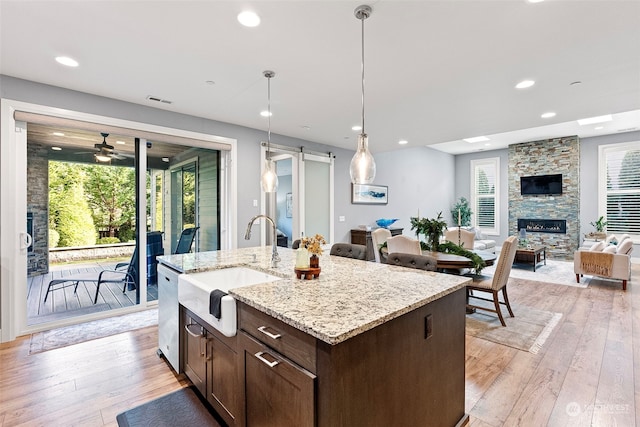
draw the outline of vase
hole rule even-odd
[[[310,260],[309,264],[310,268],[319,268],[319,258],[316,254],[312,254],[310,258]]]

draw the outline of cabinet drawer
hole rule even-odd
[[[311,372],[316,372],[316,342],[315,338],[283,322],[253,308],[244,304],[240,304],[238,312],[239,317],[238,322],[238,328],[243,330],[258,340]]]

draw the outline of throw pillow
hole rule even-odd
[[[605,243],[601,241],[592,245],[590,249],[588,250],[593,251],[602,251],[605,247]]]
[[[623,242],[618,245],[617,244],[617,249],[616,253],[621,254],[625,254],[630,255],[631,252],[633,248],[633,243],[631,239],[625,239]]]
[[[616,253],[617,248],[618,247],[614,245],[610,245],[603,249],[602,253]]]

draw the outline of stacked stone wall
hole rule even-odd
[[[567,221],[567,234],[528,232],[527,237],[530,244],[547,246],[547,257],[559,259],[573,259],[573,253],[579,245],[580,189],[579,169],[580,159],[579,140],[577,136],[566,137],[509,145],[509,235],[518,235],[517,223],[518,218],[553,219],[562,219]],[[520,195],[520,176],[549,175],[552,174],[563,174],[562,195]]]
[[[42,145],[28,142],[27,147],[27,212],[33,214],[32,232],[33,245],[27,256],[27,269],[29,277],[36,275],[45,274],[49,272],[48,255],[48,151],[46,147]]]

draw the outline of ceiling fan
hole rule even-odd
[[[114,159],[122,159],[133,156],[115,151],[112,145],[107,144],[106,139],[109,135],[108,133],[100,133],[103,138],[103,142],[94,144],[94,148],[97,150],[94,154],[94,158],[95,158],[97,162],[107,163]]]

